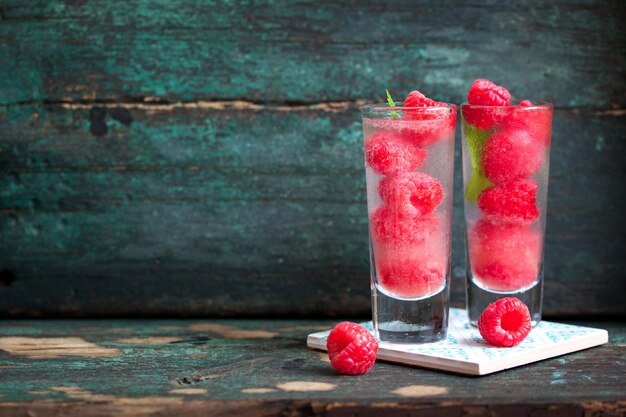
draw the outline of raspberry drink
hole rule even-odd
[[[468,315],[475,326],[481,313],[489,304],[513,294],[529,307],[533,326],[537,324],[541,318],[543,240],[546,214],[552,109],[551,105],[533,105],[528,99],[512,106],[508,90],[487,80],[475,80],[468,94],[468,104],[462,106],[463,163],[465,213],[467,236]]]
[[[385,342],[414,343],[434,341],[445,338],[447,326],[448,295],[450,260],[452,188],[456,107],[433,101],[415,90],[407,96],[403,106],[398,106],[392,101],[388,105],[374,105],[363,108],[364,147],[369,221],[374,328],[378,340]]]

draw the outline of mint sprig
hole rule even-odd
[[[386,96],[389,107],[395,107],[395,102],[392,97],[388,89],[386,89]],[[397,111],[392,111],[391,114],[392,119],[399,119],[399,115],[398,115]]]
[[[482,191],[492,185],[485,175],[482,166],[483,148],[489,136],[489,131],[476,128],[464,122],[463,127],[468,148],[470,155],[472,170],[471,176],[467,184],[465,195],[465,199],[472,202],[477,201],[478,197]]]

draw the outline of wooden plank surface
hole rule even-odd
[[[624,110],[626,58],[623,25],[626,3],[582,1],[526,2],[522,4],[401,2],[342,4],[334,2],[222,2],[138,1],[3,1],[0,10],[0,316],[229,315],[364,315],[369,309],[366,216],[358,106],[381,97],[385,87],[399,93],[417,87],[439,99],[460,103],[473,78],[484,75],[510,87],[519,98],[544,99],[556,103],[546,253],[546,311],[547,315],[626,314],[626,261],[624,257],[626,190],[623,159],[626,116]],[[461,182],[457,174],[454,216],[453,301],[461,304],[464,290]]]
[[[479,378],[441,373],[379,362],[366,375],[355,377],[337,375],[331,368],[325,354],[307,349],[305,343],[307,333],[333,326],[331,321],[257,320],[98,320],[13,321],[3,320],[0,327],[0,416],[40,415],[100,416],[114,414],[120,416],[161,415],[180,413],[187,415],[262,415],[325,416],[410,415],[423,416],[446,412],[450,415],[506,415],[527,416],[590,415],[615,416],[624,415],[626,386],[623,377],[626,354],[624,347],[626,333],[622,322],[587,322],[583,324],[609,329],[611,341],[608,345]]]
[[[160,0],[123,1],[34,1],[3,0],[2,10],[0,62],[0,103],[82,100],[140,99],[144,96],[175,101],[242,99],[257,102],[278,101],[315,102],[380,98],[385,87],[400,92],[416,86],[438,98],[461,103],[471,80],[484,75],[512,87],[521,98],[551,100],[561,106],[606,108],[612,105],[624,108],[623,82],[626,70],[623,21],[626,7],[621,1],[602,2],[586,0],[546,2],[453,1],[439,4],[423,0],[416,2],[397,0],[385,2],[279,1],[192,2]]]

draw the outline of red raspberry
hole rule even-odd
[[[447,266],[444,236],[439,235],[409,248],[401,249],[393,247],[377,247],[374,258],[376,266],[378,282],[381,287],[386,291],[397,296],[405,298],[413,298],[424,297],[436,293],[444,285]]]
[[[379,193],[385,203],[401,211],[409,217],[413,217],[428,214],[435,210],[439,205],[443,198],[443,190],[438,180],[426,174],[414,172],[408,172],[395,177],[387,177],[380,181],[378,188]]]
[[[485,79],[476,79],[473,83],[468,93],[467,100],[469,104],[487,106],[510,106],[510,92],[505,88]]]
[[[327,348],[332,367],[341,373],[352,375],[364,374],[372,367],[375,361],[378,349],[378,345],[373,335],[365,328],[355,323],[347,322],[343,322],[336,325],[327,338]]]
[[[413,91],[409,93],[404,102],[404,107],[420,108],[433,107],[449,107],[445,102],[438,102],[426,97],[425,95],[418,91]],[[404,109],[403,113],[403,118],[406,120],[433,120],[438,118],[442,118],[449,114],[449,109],[434,109],[430,111]],[[426,133],[436,133],[436,130],[433,130],[434,125],[430,123],[424,124],[420,130],[423,131],[422,137]],[[432,138],[428,138],[432,141]]]
[[[465,121],[469,124],[479,129],[487,130],[498,124],[501,117],[501,108],[479,107],[468,107],[462,106],[462,114]]]
[[[536,205],[536,192],[538,185],[533,179],[523,179],[510,182],[503,185],[497,185],[484,190],[480,195],[478,199],[478,206],[488,219],[495,223],[513,223],[522,225],[533,223],[539,215],[539,212]]]
[[[492,183],[498,184],[530,176],[539,170],[543,162],[544,149],[536,143],[528,133],[522,130],[507,130],[496,133],[488,140],[483,149],[483,169],[486,176]]]
[[[482,285],[494,291],[516,291],[532,285],[538,277],[541,260],[541,233],[529,227],[510,224],[496,225],[484,219],[477,222],[468,235],[468,248],[471,267],[474,278]]]
[[[437,216],[433,213],[425,216],[411,217],[407,216],[401,211],[394,208],[383,205],[375,210],[370,219],[370,228],[373,240],[377,243],[382,244],[387,244],[399,247],[414,244],[427,238],[437,230],[439,222]]]
[[[426,97],[425,95],[418,91],[411,91],[407,96],[404,102],[404,107],[447,107],[447,104],[442,102],[438,102]]]
[[[442,114],[437,117],[432,119],[406,122],[411,124],[410,126],[401,130],[401,134],[410,142],[421,147],[426,147],[443,139],[454,135],[454,130],[456,123],[456,113],[451,114],[446,109],[446,113]]]
[[[510,94],[507,89],[485,79],[476,79],[473,83],[468,93],[467,100],[470,105],[481,106],[510,106]],[[476,107],[462,107],[463,116],[466,122],[480,129],[489,129],[498,124],[505,113],[500,108]]]
[[[531,319],[528,307],[517,298],[512,297],[498,300],[487,307],[480,316],[478,322],[478,326],[481,336],[489,343],[495,346],[506,347],[512,347],[521,343],[531,331]]]
[[[423,164],[427,155],[426,151],[406,141],[399,135],[395,133],[386,131],[379,131],[368,137],[365,142],[365,158],[368,165],[372,167],[375,171],[383,175],[394,175],[401,172],[412,171]]]
[[[504,118],[502,122],[504,128],[511,129],[523,130],[527,132],[540,144],[547,147],[550,145],[552,120],[552,113],[547,107],[533,107],[532,103],[528,100],[523,100],[518,107],[512,108],[507,117]]]
[[[443,108],[424,107],[412,111],[408,109],[404,111],[403,119],[364,119],[364,123],[367,129],[374,130],[384,130],[398,133],[407,141],[411,144],[423,147],[428,146],[442,139],[454,136],[454,129],[456,125],[456,112],[454,108],[444,103],[439,103],[447,107]]]

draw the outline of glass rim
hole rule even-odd
[[[554,109],[554,105],[551,103],[541,102],[541,103],[530,105],[532,106],[520,106],[519,104],[515,105],[502,106],[480,105],[475,105],[467,103],[464,103],[459,106],[462,108],[468,108],[483,109],[487,108],[492,109],[502,109],[519,108],[532,109],[537,108]]]
[[[362,106],[360,109],[361,112],[368,111],[404,111],[408,110],[415,111],[417,110],[425,112],[435,111],[439,111],[443,109],[449,110],[450,109],[456,109],[457,105],[448,103],[444,106],[421,107],[411,106],[397,106],[392,107],[387,103],[374,103]]]

